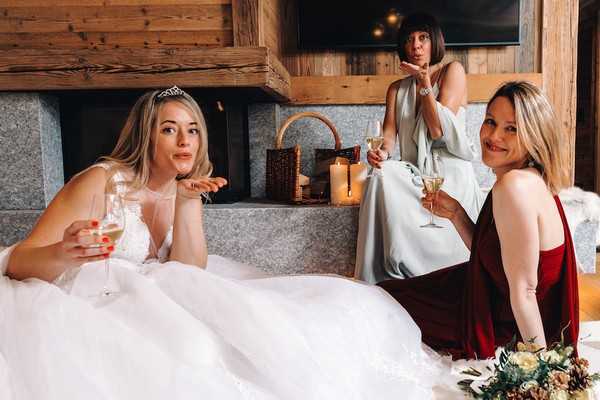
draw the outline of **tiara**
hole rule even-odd
[[[157,98],[160,99],[165,97],[176,96],[181,96],[185,94],[185,92],[176,86],[174,86],[165,90],[164,90],[157,95]]]

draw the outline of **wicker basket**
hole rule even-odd
[[[351,163],[357,162],[360,157],[360,146],[344,149],[341,148],[341,141],[336,129],[332,122],[322,115],[316,112],[302,112],[293,115],[286,120],[277,133],[275,143],[275,149],[267,149],[266,174],[266,194],[268,199],[296,203],[309,202],[311,201],[303,201],[302,190],[299,183],[301,152],[300,146],[296,144],[293,148],[282,149],[283,137],[288,127],[295,121],[305,117],[309,117],[318,119],[325,123],[329,128],[334,138],[334,149],[315,149],[315,162],[337,157],[347,157]]]

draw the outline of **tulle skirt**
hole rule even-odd
[[[455,382],[466,377],[459,373],[470,366],[483,367],[487,361],[451,362],[448,357],[441,357],[422,344],[420,331],[405,310],[385,292],[377,287],[340,277],[315,275],[270,277],[251,267],[216,256],[211,256],[206,270],[174,262],[149,264],[135,264],[119,259],[111,259],[111,287],[121,291],[116,296],[103,299],[97,296],[102,288],[105,270],[102,262],[85,264],[79,272],[59,286],[35,279],[17,281],[0,276],[0,400],[132,399],[262,399],[267,400],[322,399],[463,399]],[[592,372],[600,367],[600,323],[582,324],[587,344],[580,344],[580,354],[590,359]],[[9,249],[0,254],[0,269],[7,263]]]
[[[277,399],[432,399],[432,386],[443,368],[441,358],[422,349],[420,331],[403,308],[381,289],[345,278],[330,276],[299,276],[269,277],[255,269],[215,256],[210,256],[207,270],[174,262],[138,265],[119,259],[111,259],[111,287],[121,290],[115,297],[99,298],[104,276],[103,262],[89,263],[61,287],[35,279],[20,282],[1,276],[0,281],[0,394],[2,399]]]

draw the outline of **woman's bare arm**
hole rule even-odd
[[[446,69],[445,75],[440,87],[439,102],[456,114],[459,108],[463,103],[466,91],[466,75],[464,69],[460,63],[456,62],[452,62],[445,67]],[[427,95],[422,97],[422,114],[432,141],[441,138],[443,134],[436,104],[437,101],[432,92]],[[420,82],[417,88],[417,91],[425,85],[425,83]],[[427,86],[431,88],[431,82],[427,82]]]
[[[106,173],[104,168],[93,168],[78,176],[61,189],[41,216],[29,236],[17,245],[11,254],[7,268],[7,275],[14,279],[37,278],[48,281],[52,281],[69,268],[91,261],[103,259],[110,253],[108,249],[110,243],[103,243],[101,237],[86,234],[86,230],[93,228],[93,223],[89,219],[89,211],[93,195],[103,193],[106,180]],[[106,246],[98,248],[87,248],[92,243],[102,243]]]
[[[531,181],[520,171],[512,171],[505,174],[495,185],[493,189],[493,214],[499,237],[502,257],[502,263],[509,285],[511,307],[522,338],[526,341],[532,341],[539,346],[546,347],[546,340],[536,295],[540,245],[537,209],[535,205],[535,196],[531,196]]]

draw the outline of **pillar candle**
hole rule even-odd
[[[360,162],[350,165],[350,178],[352,198],[352,204],[360,204],[364,188],[364,184],[366,180],[367,176],[367,165]]]
[[[344,165],[337,163],[330,165],[330,182],[331,204],[336,205],[348,204],[348,165]]]

